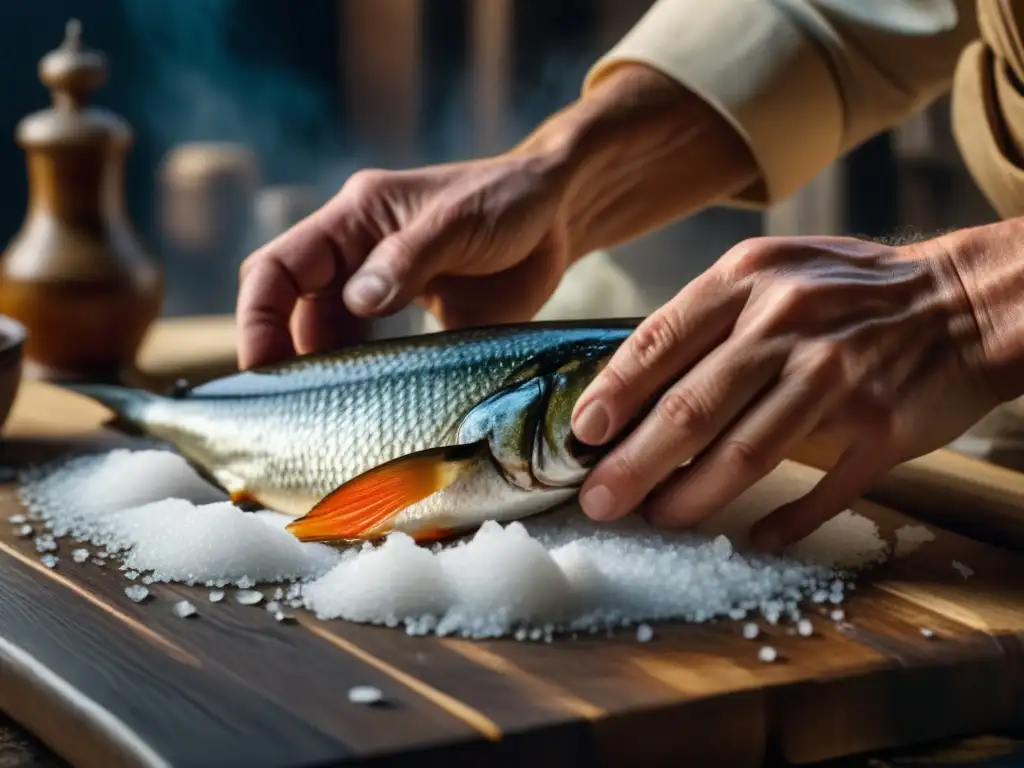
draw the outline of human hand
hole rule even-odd
[[[558,218],[562,178],[554,161],[543,155],[513,155],[398,172],[376,170],[359,172],[321,209],[249,256],[241,267],[237,311],[240,337],[239,364],[242,368],[285,359],[297,353],[323,351],[357,339],[362,319],[390,314],[418,299],[447,327],[528,320],[554,290],[570,260],[563,222]]]
[[[248,257],[241,267],[237,311],[240,367],[244,368],[335,347],[358,337],[362,319],[388,315],[418,299],[446,328],[529,320],[552,294],[567,266],[589,252],[617,244],[749,186],[756,181],[756,165],[742,138],[715,109],[653,68],[631,63],[613,69],[581,99],[548,119],[511,152],[496,157],[398,172],[368,170],[355,175],[327,205]]]
[[[994,336],[983,334],[965,285],[971,282],[942,238],[897,248],[843,237],[758,238],[739,244],[638,327],[575,405],[574,429],[578,438],[588,444],[605,444],[654,404],[638,426],[597,465],[581,489],[581,506],[592,519],[616,519],[648,499],[645,515],[657,526],[690,527],[705,520],[775,468],[795,445],[813,432],[825,431],[845,452],[812,491],[772,512],[751,529],[753,543],[774,550],[804,537],[865,493],[878,476],[897,464],[943,446],[974,423],[1001,401],[986,373],[986,350]]]

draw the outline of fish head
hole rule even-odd
[[[465,444],[487,441],[492,459],[509,483],[527,490],[562,489],[579,486],[599,459],[610,449],[612,445],[592,446],[580,442],[572,430],[572,413],[578,399],[608,362],[611,352],[603,354],[593,353],[574,355],[557,367],[524,378],[492,395],[473,409],[461,423],[458,441]]]

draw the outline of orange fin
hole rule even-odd
[[[244,490],[232,490],[229,495],[231,501],[236,504],[251,503],[255,501],[248,491]]]
[[[455,481],[468,466],[480,458],[482,450],[486,450],[486,442],[435,448],[400,457],[368,471],[343,484],[320,501],[304,516],[289,524],[286,529],[302,541],[329,541],[378,538],[390,532],[390,523],[399,512],[445,488]]]

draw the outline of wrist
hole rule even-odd
[[[579,100],[551,117],[512,152],[538,157],[559,180],[559,219],[566,232],[573,261],[594,249],[610,247],[705,207],[743,189],[757,181],[758,167],[740,135],[715,109],[671,79],[649,67],[636,63],[615,68]]]
[[[969,303],[978,339],[979,368],[996,396],[1004,402],[1024,395],[1024,216],[988,225],[956,231],[937,239],[952,266]]]

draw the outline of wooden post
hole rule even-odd
[[[422,99],[422,0],[341,0],[342,35],[342,78],[345,84],[347,120],[354,129],[359,145],[365,144],[371,154],[381,154],[393,166],[405,166],[416,163],[420,150],[420,114]]]
[[[472,74],[472,101],[475,142],[478,154],[490,154],[504,150],[511,69],[511,60],[514,31],[514,0],[474,0],[471,5],[470,23]]]

